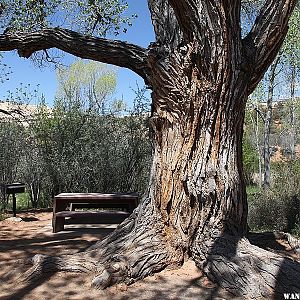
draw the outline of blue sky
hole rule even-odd
[[[33,87],[40,83],[39,91],[44,94],[46,101],[49,105],[52,105],[57,86],[56,75],[54,67],[49,67],[40,69],[34,66],[31,60],[18,57],[17,53],[9,52],[2,52],[3,56],[3,62],[11,67],[12,74],[10,75],[10,79],[1,85],[0,94],[0,100],[5,100],[8,94],[7,91],[13,91],[22,84],[29,84]],[[149,12],[147,5],[147,0],[128,0],[129,6],[128,15],[135,13],[139,16],[134,22],[132,27],[129,28],[126,34],[121,34],[115,38],[126,41],[145,47],[147,47],[151,41],[154,41],[154,35]],[[117,89],[114,97],[117,99],[124,99],[129,105],[133,99],[135,94],[131,89],[136,89],[137,83],[141,88],[144,84],[143,80],[137,75],[131,71],[123,68],[117,68]],[[73,59],[71,56],[67,58],[69,61]]]

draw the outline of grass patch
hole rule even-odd
[[[247,186],[246,187],[246,192],[248,196],[252,196],[262,191],[262,187],[261,189],[258,185],[249,185]]]
[[[6,217],[6,216],[1,210],[0,212],[0,221],[3,221]]]
[[[25,193],[16,194],[16,203],[17,211],[24,210],[26,210],[32,208],[31,204],[30,197],[29,193],[25,192]],[[6,207],[8,210],[12,210],[13,206],[13,198],[10,194],[8,203]]]

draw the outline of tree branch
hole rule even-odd
[[[70,30],[59,28],[49,28],[31,33],[21,33],[0,35],[0,51],[6,51],[17,50],[20,56],[28,58],[35,52],[40,50],[44,50],[52,48],[57,48],[63,51],[85,59],[89,59],[122,67],[130,69],[139,75],[147,81],[148,74],[147,59],[148,57],[146,49],[135,45],[124,42],[110,40],[83,35]]]
[[[1,116],[1,114],[3,114],[7,116],[12,120],[14,120],[21,123],[25,121],[29,121],[27,120],[31,117],[30,114],[26,115],[22,110],[21,108],[14,108],[7,110],[9,109],[4,109],[0,108],[0,122],[4,121],[2,120],[6,121],[5,117]]]
[[[257,105],[252,104],[251,107],[252,105],[252,107],[258,114],[264,123],[265,123],[266,118],[262,110],[259,109]]]
[[[288,29],[288,20],[298,0],[266,0],[257,18],[253,27],[247,36],[243,39],[244,53],[251,69],[251,76],[248,93],[251,93],[262,78],[269,66],[276,56],[282,44]]]

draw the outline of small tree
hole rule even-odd
[[[106,66],[106,65],[91,61],[86,63],[82,60],[78,60],[72,64],[67,68],[60,68],[57,73],[57,77],[59,85],[56,97],[57,97],[57,101],[63,101],[63,105],[65,105],[65,109],[71,109],[76,106],[89,112],[104,114],[107,110],[107,105],[116,89],[116,74],[114,70]],[[70,104],[70,108],[66,107]]]
[[[300,57],[300,39],[298,33],[300,29],[300,9],[298,4],[290,20],[289,25],[289,30],[287,34],[287,37],[283,46],[283,61],[285,65],[285,73],[287,81],[289,85],[289,112],[290,142],[291,158],[295,159],[296,133],[297,133],[296,126],[296,91],[297,79],[299,74],[299,70],[300,64],[299,65]]]
[[[0,119],[0,184],[6,184],[14,182],[20,179],[19,168],[19,164],[22,157],[25,143],[25,132],[23,126],[18,122],[14,120],[8,121],[4,121]],[[6,206],[7,198],[2,192],[2,203],[4,207]]]
[[[88,192],[143,191],[148,177],[144,172],[149,169],[149,158],[151,154],[145,121],[148,116],[141,111],[141,107],[144,101],[143,96],[144,91],[140,91],[135,102],[134,110],[122,114],[119,109],[126,106],[119,101],[114,101],[112,97],[116,82],[116,76],[112,69],[99,63],[78,61],[67,68],[58,72],[59,86],[56,101],[52,112],[47,112],[41,105],[37,118],[31,126],[39,154],[38,161],[42,162],[43,172],[50,181],[52,188],[51,194],[57,194],[61,192],[76,192],[83,191]],[[37,172],[30,172],[30,178]],[[37,152],[32,148],[32,155]]]

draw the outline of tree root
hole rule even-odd
[[[53,256],[49,256],[37,254],[30,259],[25,262],[28,265],[32,265],[22,276],[22,281],[25,282],[33,281],[37,280],[45,274],[48,273],[54,273],[60,271],[74,272],[83,273],[89,273],[94,272],[97,268],[96,262],[82,255],[75,255]]]
[[[137,252],[133,248],[128,251],[124,251],[126,255],[108,253],[100,260],[93,258],[93,253],[95,250],[84,253],[84,255],[80,255],[76,254],[57,257],[41,255],[36,255],[29,261],[34,265],[22,275],[22,282],[28,282],[35,281],[42,277],[45,273],[54,273],[60,271],[73,272],[77,272],[95,275],[91,283],[91,286],[98,289],[103,289],[116,283],[125,282],[126,284],[130,284],[147,276],[162,270],[167,266],[172,264],[172,261],[166,247],[162,246],[161,250],[158,244],[152,245],[149,243],[147,251],[144,252],[142,247],[137,247]]]
[[[105,267],[107,268],[103,268],[101,274],[98,269],[98,274],[94,277],[92,281],[91,286],[98,289],[104,289],[107,287],[119,282],[126,282],[126,277],[128,276],[129,272],[129,267],[125,257],[119,256],[114,256],[111,260],[110,264]]]
[[[289,233],[281,232],[276,232],[274,233],[276,238],[286,240],[290,246],[293,251],[300,254],[300,239],[298,239],[294,237]]]
[[[209,278],[234,295],[242,296],[248,299],[260,299],[278,295],[282,297],[283,293],[300,293],[300,263],[265,250],[250,244],[248,239],[225,235],[214,241],[210,251],[206,253],[205,260],[200,259],[204,254],[197,255],[193,254],[193,258],[198,266],[204,271]],[[95,274],[90,286],[99,289],[104,289],[116,283],[123,282],[130,284],[164,268],[172,263],[168,249],[160,244],[152,243],[147,239],[148,248],[141,247],[144,243],[136,247],[122,248],[124,254],[120,254],[120,247],[115,255],[103,248],[101,254],[105,253],[101,260],[95,257],[95,250],[99,255],[99,245],[86,252],[68,256],[56,257],[37,255],[30,262],[34,264],[25,274],[26,280],[36,280],[45,272],[63,271],[91,273]]]
[[[285,293],[300,293],[300,263],[265,250],[251,244],[247,239],[227,234],[220,235],[213,230],[199,233],[188,249],[174,233],[166,230],[161,220],[154,218],[155,214],[144,201],[142,209],[137,210],[114,231],[103,240],[98,242],[84,252],[71,255],[66,255],[58,257],[52,257],[41,255],[36,255],[29,261],[33,266],[22,276],[27,281],[37,280],[44,273],[61,271],[74,272],[82,272],[94,275],[91,285],[95,288],[102,289],[119,282],[130,284],[136,281],[170,266],[181,266],[185,255],[190,255],[200,269],[204,270],[208,277],[233,294],[253,299],[259,299]]]
[[[183,263],[183,253],[181,249],[177,249],[171,246],[163,231],[163,227],[161,222],[153,222],[153,216],[145,219],[145,215],[151,214],[151,210],[145,208],[143,215],[137,210],[126,220],[117,227],[116,230],[109,235],[103,240],[96,243],[84,252],[70,255],[65,255],[58,257],[39,255],[34,256],[28,263],[34,265],[22,275],[23,281],[31,281],[36,280],[41,277],[44,273],[63,271],[72,272],[80,272],[94,275],[91,285],[95,288],[102,289],[119,282],[124,282],[130,284],[136,281],[159,271],[168,266]],[[143,216],[143,222],[138,221]]]
[[[243,296],[249,299],[259,299],[279,295],[283,298],[283,293],[300,293],[300,263],[265,250],[253,245],[246,238],[240,238],[228,235],[225,235],[215,240],[208,253],[198,252],[194,252],[193,257],[197,265],[204,270],[205,274],[212,280],[233,294],[239,296]],[[201,248],[194,247],[194,251]]]

